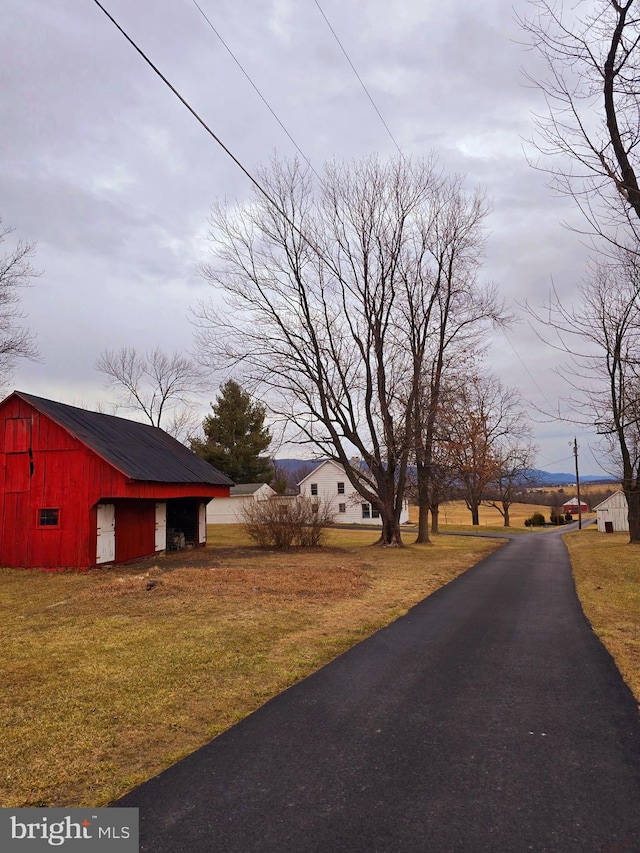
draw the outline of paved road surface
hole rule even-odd
[[[588,626],[576,597],[565,547],[557,533],[521,535],[389,626],[274,700],[217,739],[113,804],[140,807],[141,850],[153,853],[313,853],[524,853],[530,851],[625,853],[640,852],[640,726],[637,707],[610,658]]]

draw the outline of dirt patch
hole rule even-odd
[[[298,599],[334,600],[360,595],[369,586],[364,566],[344,564],[344,554],[338,550],[335,554],[311,550],[281,553],[249,548],[212,549],[208,548],[163,555],[110,570],[100,569],[106,580],[79,594],[78,598],[91,597],[94,601],[98,599],[152,594],[156,596],[190,596],[224,598],[274,597],[284,601]]]

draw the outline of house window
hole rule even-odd
[[[44,508],[38,510],[38,527],[59,527],[59,509],[55,508]]]
[[[362,517],[363,519],[367,519],[371,517],[371,505],[368,503],[362,503]]]
[[[337,493],[343,495],[345,494],[345,483],[343,482],[338,482],[337,485]]]
[[[310,492],[312,496],[317,496],[318,494],[318,487],[317,483],[311,483],[310,486]]]
[[[346,513],[346,503],[339,503],[338,507],[339,513]]]
[[[318,504],[313,503],[311,507],[312,513],[317,514],[318,512]]]
[[[380,514],[378,509],[372,506],[371,511],[371,517],[374,518],[379,518]]]

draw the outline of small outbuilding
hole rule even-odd
[[[207,524],[236,524],[243,523],[243,508],[255,501],[267,500],[276,496],[276,492],[266,483],[253,483],[251,484],[242,484],[231,487],[229,497],[218,498],[207,506]]]
[[[378,510],[370,503],[364,500],[360,494],[356,492],[347,477],[343,466],[331,460],[326,460],[319,465],[299,483],[300,494],[323,503],[333,510],[335,523],[382,525],[382,520]],[[409,519],[409,509],[408,502],[404,500],[399,524],[406,524]]]
[[[622,532],[629,531],[628,511],[628,505],[626,497],[622,490],[617,490],[594,508],[597,518],[597,527],[599,532]]]
[[[588,505],[583,501],[578,501],[578,497],[574,497],[562,505],[562,513],[567,514],[578,515],[580,510],[583,513],[589,512]]]
[[[16,391],[0,403],[0,565],[9,567],[84,568],[100,564],[128,561],[168,550],[206,544],[206,505],[213,499],[228,497],[232,481],[160,428],[117,417],[89,411]]]

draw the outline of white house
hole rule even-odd
[[[332,508],[334,512],[335,523],[377,525],[383,524],[379,512],[369,503],[365,501],[353,488],[347,477],[344,469],[340,464],[333,461],[327,460],[319,465],[299,483],[300,494],[310,498],[316,498]],[[400,521],[401,525],[409,521],[409,511],[408,502],[404,501]]]
[[[622,531],[629,531],[628,512],[628,505],[626,497],[622,490],[618,490],[612,494],[594,508],[597,515],[597,523],[598,531],[607,533],[608,525],[610,525],[609,529],[615,532]]]
[[[243,523],[242,511],[247,502],[265,500],[275,496],[275,492],[269,485],[262,483],[253,483],[234,486],[230,488],[230,496],[226,498],[216,498],[210,501],[206,510],[206,519],[208,524],[236,524]]]

